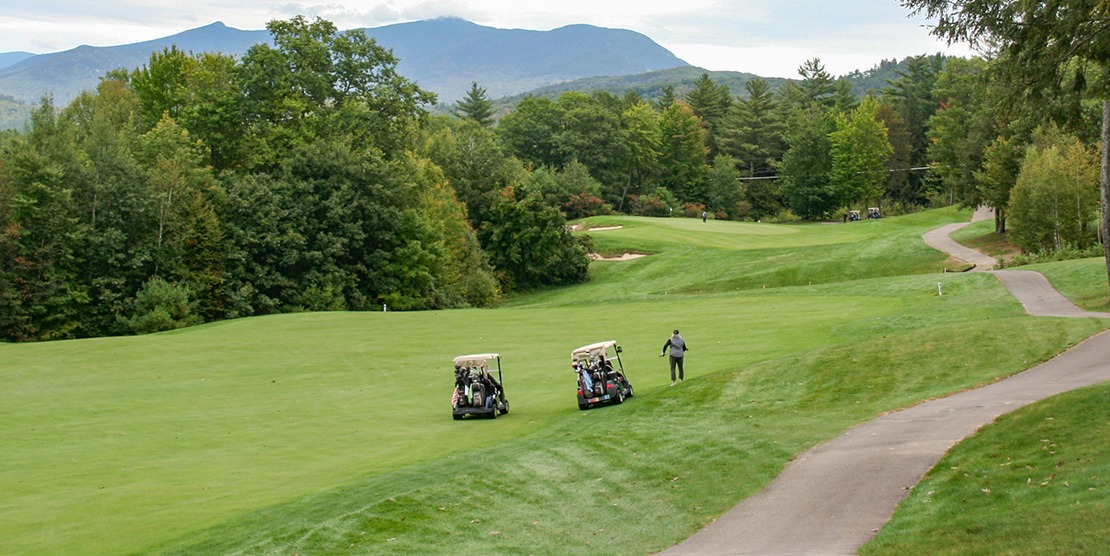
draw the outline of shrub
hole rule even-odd
[[[189,299],[190,291],[187,286],[172,284],[158,277],[151,277],[136,294],[132,316],[121,320],[126,329],[135,334],[144,334],[180,328],[201,323],[202,319],[193,313],[196,302]]]

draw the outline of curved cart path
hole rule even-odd
[[[909,490],[953,446],[999,416],[1053,395],[1110,380],[1110,330],[1099,334],[1047,362],[999,382],[881,416],[798,456],[766,489],[750,497],[698,533],[661,554],[672,555],[730,555],[753,554],[797,555],[852,555],[886,523]],[[1085,313],[1055,292],[1041,274],[1028,271],[993,271],[1033,315],[1089,317],[1110,317],[1108,313]],[[925,235],[928,244],[935,247],[952,241],[946,235],[966,224],[948,225]],[[993,259],[979,261],[942,249],[985,270],[995,266]]]

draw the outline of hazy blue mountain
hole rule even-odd
[[[0,53],[0,70],[6,68],[22,61],[28,58],[35,56],[33,53],[23,52],[8,52],[6,53]]]
[[[398,69],[401,73],[440,95],[440,102],[451,103],[463,97],[473,81],[485,88],[490,98],[518,94],[545,86],[581,78],[597,76],[621,76],[689,65],[644,35],[628,30],[600,28],[588,25],[572,25],[548,31],[493,29],[455,18],[441,18],[381,27],[367,30],[381,45],[392,48],[400,60]]]
[[[220,52],[237,55],[243,53],[252,45],[269,39],[268,31],[241,31],[217,22],[209,25],[163,38],[120,46],[104,47],[81,46],[67,51],[32,56],[0,70],[0,94],[8,95],[25,102],[36,102],[43,94],[53,94],[57,105],[65,105],[83,90],[94,89],[101,78],[109,71],[119,68],[137,68],[149,62],[151,54],[173,45],[186,52]]]
[[[578,78],[603,75],[624,75],[688,65],[647,37],[632,31],[573,25],[549,31],[506,30],[486,27],[456,18],[444,18],[365,29],[366,33],[400,58],[399,72],[439,95],[441,101],[451,103],[464,96],[472,81],[478,82],[493,97],[520,93],[531,89]],[[35,102],[45,93],[53,94],[57,104],[64,105],[81,91],[94,88],[101,77],[114,68],[138,68],[148,62],[151,54],[173,45],[186,52],[216,52],[240,56],[252,45],[269,40],[268,31],[243,31],[215,23],[165,38],[126,45],[106,47],[83,46],[59,53],[18,57],[20,53],[0,54],[0,95],[8,95],[24,102]]]

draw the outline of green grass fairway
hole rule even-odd
[[[604,253],[641,252],[651,256],[627,262],[594,262],[589,284],[512,298],[499,309],[401,313],[307,313],[228,321],[151,336],[0,346],[0,478],[0,554],[235,553],[266,554],[459,554],[640,554],[660,550],[688,536],[771,479],[797,453],[879,413],[998,379],[1029,367],[1108,326],[1110,320],[1030,318],[994,277],[975,274],[941,274],[946,258],[920,242],[922,232],[968,216],[947,208],[906,217],[848,224],[772,225],[693,220],[598,217],[590,223],[625,227],[591,234]],[[489,351],[501,352],[510,413],[496,420],[451,420],[452,356]],[[610,339],[624,345],[622,360],[637,395],[620,406],[578,411],[568,353],[580,345]],[[690,344],[687,382],[672,389],[660,346],[676,326]],[[1071,272],[1077,284],[1106,279],[1087,268]]]

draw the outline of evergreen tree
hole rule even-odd
[[[656,108],[660,111],[664,110],[674,104],[677,100],[677,98],[673,85],[667,84],[662,87],[662,91],[660,97],[655,104]]]
[[[480,88],[476,82],[472,82],[471,87],[464,98],[456,103],[454,114],[461,119],[469,119],[477,122],[484,127],[490,127],[493,123],[493,102],[486,97],[486,89]]]
[[[833,107],[836,102],[836,84],[832,77],[825,69],[819,58],[814,57],[806,61],[798,68],[798,72],[802,79],[800,91],[806,103],[815,103],[825,107]]]
[[[898,113],[888,104],[880,104],[875,118],[883,124],[887,130],[887,137],[892,149],[887,165],[888,173],[883,185],[884,197],[907,206],[921,206],[925,201],[924,191],[913,185],[920,180],[910,180],[912,159],[912,139],[904,121]]]
[[[776,101],[768,83],[759,77],[745,82],[747,97],[739,99],[732,107],[725,127],[722,131],[720,143],[722,152],[734,157],[741,170],[752,176],[772,174],[777,161],[785,151],[784,137],[786,126],[781,119]]]
[[[899,78],[887,80],[887,85],[882,91],[883,98],[897,111],[910,139],[912,148],[908,162],[909,167],[923,167],[927,162],[929,144],[926,131],[929,119],[935,114],[940,104],[933,94],[938,74],[943,70],[944,58],[939,55],[910,57],[907,61],[907,69],[895,71]],[[907,175],[909,191],[924,191],[925,174],[913,173]]]
[[[707,130],[706,139],[706,145],[709,149],[710,159],[719,152],[718,141],[718,135],[731,106],[731,93],[728,88],[713,81],[708,74],[703,73],[695,84],[694,88],[685,95],[686,102],[698,117],[702,120]]]

